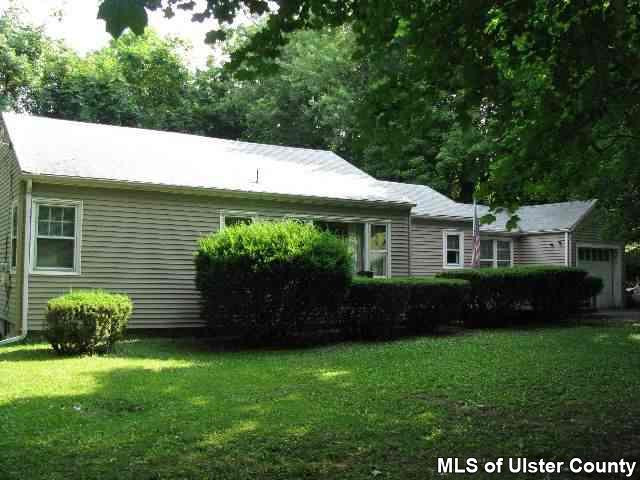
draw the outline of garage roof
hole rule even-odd
[[[574,201],[525,206],[518,209],[516,213],[520,218],[518,226],[513,232],[517,233],[557,231],[571,230],[595,205],[596,199],[587,201]],[[382,182],[399,195],[405,195],[415,201],[416,205],[412,211],[414,215],[437,219],[471,221],[473,220],[473,205],[456,202],[425,185],[408,184],[393,182]],[[506,225],[510,216],[506,213],[500,213],[492,224],[482,225],[481,230],[491,232],[507,232]],[[490,212],[488,206],[478,205],[478,215],[481,217]]]

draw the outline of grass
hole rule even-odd
[[[640,328],[628,325],[478,332],[460,336],[414,339],[378,344],[343,345],[287,351],[219,352],[192,340],[143,339],[126,341],[115,354],[100,357],[56,358],[44,343],[0,348],[0,479],[172,479],[379,478],[414,479],[438,478],[436,457],[475,457],[479,459],[516,456],[564,461],[574,458],[617,460],[640,458]],[[581,478],[567,473],[565,478]]]

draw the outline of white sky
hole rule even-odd
[[[105,22],[97,19],[99,0],[0,0],[0,11],[12,4],[16,5],[26,11],[25,19],[44,26],[48,35],[54,38],[64,40],[66,44],[82,54],[98,49],[108,44],[111,37],[105,31]],[[162,10],[149,13],[149,25],[160,34],[178,37],[190,43],[193,47],[188,54],[187,60],[193,67],[205,67],[207,58],[216,51],[204,43],[205,34],[217,26],[217,22],[212,19],[202,23],[191,22],[191,16],[192,12],[176,11],[176,15],[171,19],[164,18]],[[53,17],[51,13],[58,10],[62,12],[62,19]],[[194,11],[198,11],[198,6],[203,5],[203,0],[195,0],[198,5]],[[244,19],[241,23],[247,23],[249,19]]]

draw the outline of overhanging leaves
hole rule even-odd
[[[126,28],[130,28],[135,33],[139,35],[143,33],[148,23],[148,16],[145,7],[146,3],[142,0],[103,0],[98,11],[98,19],[105,20],[107,32],[117,38],[123,33]]]

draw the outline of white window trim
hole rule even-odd
[[[365,270],[370,272],[370,253],[386,253],[386,271],[385,275],[374,275],[374,278],[391,278],[391,247],[390,242],[391,222],[374,222],[365,224],[365,253],[366,255]],[[385,239],[386,249],[382,250],[371,249],[370,244],[371,226],[383,226],[386,228],[385,235]]]
[[[14,232],[14,219],[13,215],[16,208],[18,208],[18,215],[19,211],[18,202],[16,198],[11,202],[10,219],[10,224],[9,251],[9,270],[11,274],[15,274],[18,261],[17,254],[16,255],[16,266],[12,265],[13,255],[14,255],[13,248],[13,243],[14,233],[16,234],[16,249],[17,251],[18,239],[18,232]]]
[[[464,232],[459,230],[443,230],[442,235],[442,244],[443,266],[444,269],[459,269],[464,268],[465,263],[464,248]],[[449,236],[453,236],[455,235],[459,237],[460,251],[460,257],[459,255],[460,262],[457,264],[447,264],[447,252],[448,251],[447,238]]]
[[[510,262],[509,266],[512,267],[514,266],[514,243],[512,238],[496,237],[488,237],[482,238],[481,236],[481,241],[492,241],[493,259],[491,259],[493,263],[492,268],[498,268],[498,241],[507,242],[510,244]],[[490,259],[484,259],[480,258],[480,261],[487,261]]]
[[[62,276],[66,275],[77,276],[81,275],[82,226],[83,212],[83,202],[80,200],[76,200],[45,198],[33,198],[32,203],[30,255],[30,275],[43,275]],[[74,245],[74,265],[73,270],[53,268],[47,268],[45,269],[36,267],[37,231],[37,226],[39,211],[39,206],[68,207],[75,207],[75,223],[74,228],[75,232]]]

